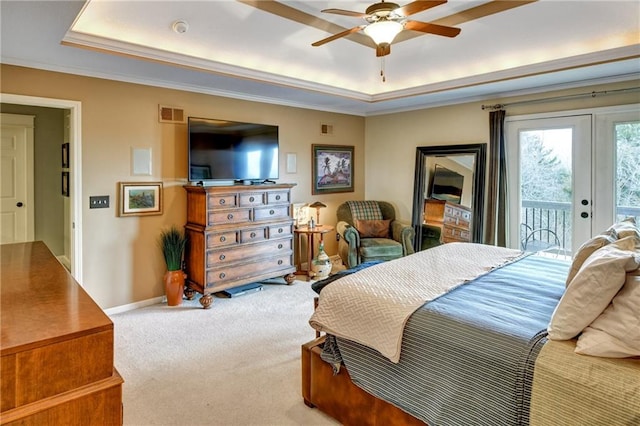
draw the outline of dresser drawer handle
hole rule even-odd
[[[221,236],[220,238],[220,242],[224,242],[226,241],[226,237],[225,236]]]
[[[276,200],[280,200],[281,198],[280,194],[279,196],[278,194],[275,198]]]
[[[219,204],[224,205],[226,202],[226,200],[224,199],[220,199],[219,202]]]
[[[251,238],[255,238],[256,237],[256,233],[255,232],[251,232],[250,236]]]
[[[282,249],[283,248],[283,244],[279,244],[278,247],[278,249]]]
[[[272,215],[276,214],[275,213],[275,211],[274,210],[270,210],[269,214]]]
[[[282,265],[283,264],[283,260],[278,260],[278,265]]]
[[[279,233],[283,233],[284,229],[283,231],[283,228],[279,228],[277,232]]]
[[[223,261],[224,259],[225,261],[226,256],[223,254],[222,253],[219,257],[219,260]]]
[[[227,275],[223,272],[219,274],[219,278],[222,279],[224,279],[226,276]]]
[[[228,214],[227,218],[228,220],[232,220],[234,216],[232,215],[234,214],[229,213],[231,214]]]
[[[255,199],[252,195],[249,199],[250,202],[254,202],[255,200]]]

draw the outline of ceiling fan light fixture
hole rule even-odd
[[[381,20],[368,25],[364,28],[364,32],[378,45],[385,44],[391,44],[394,39],[402,30],[403,26],[400,22],[388,20]]]

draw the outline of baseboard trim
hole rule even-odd
[[[110,308],[103,310],[108,315],[112,315],[129,311],[141,308],[155,304],[163,303],[165,300],[165,296],[160,296],[151,299],[147,299],[142,301]]]

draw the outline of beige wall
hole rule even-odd
[[[80,101],[82,105],[82,174],[84,287],[104,309],[163,295],[161,279],[165,268],[156,244],[159,230],[172,224],[181,225],[185,222],[185,194],[181,186],[186,180],[186,125],[162,124],[158,122],[158,104],[184,108],[186,115],[275,124],[280,125],[281,149],[280,157],[281,175],[279,182],[294,182],[293,202],[323,201],[328,207],[321,212],[323,223],[335,224],[335,208],[348,199],[375,199],[391,201],[396,207],[399,219],[411,222],[416,146],[487,143],[489,131],[488,114],[478,102],[366,118],[224,98],[220,97],[2,65],[2,92],[15,94]],[[153,154],[153,175],[144,180],[163,180],[165,184],[164,214],[160,216],[118,218],[116,208],[118,182],[142,179],[130,175],[130,147],[151,147]],[[355,192],[311,196],[311,144],[355,145]],[[638,93],[547,103],[508,107],[508,115],[587,108],[638,102]],[[585,87],[569,91],[509,99],[489,100],[483,104],[511,102],[524,99],[638,86],[638,80],[623,84]],[[88,210],[89,195],[111,195],[111,209]],[[286,174],[284,164],[288,152],[297,153],[297,174]],[[333,124],[334,133],[330,136],[321,136],[320,123]],[[335,238],[327,238],[327,253],[336,254]]]
[[[369,199],[381,199],[391,201],[397,208],[399,218],[407,222],[412,222],[412,213],[416,148],[420,146],[480,143],[487,143],[489,138],[489,112],[480,108],[483,104],[488,105],[576,94],[615,90],[640,86],[639,79],[629,82],[605,85],[589,86],[568,90],[518,97],[498,99],[371,117],[366,118],[365,138],[366,142],[365,164],[365,197]],[[510,106],[506,108],[507,116],[583,109],[636,103],[640,102],[640,91],[626,93],[575,99],[568,101],[553,101]]]
[[[296,183],[292,193],[293,202],[321,201],[329,207],[321,212],[323,222],[335,224],[335,209],[344,200],[364,197],[364,118],[225,98],[201,94],[2,65],[2,92],[7,93],[78,101],[82,103],[82,192],[83,271],[82,284],[101,307],[110,308],[163,295],[162,278],[165,267],[156,243],[160,229],[173,224],[183,226],[186,215],[186,197],[182,186],[187,180],[186,125],[164,124],[158,122],[158,104],[184,108],[185,115],[275,124],[280,126],[280,182]],[[311,144],[355,145],[355,192],[311,196]],[[163,180],[165,187],[164,215],[141,217],[117,217],[118,181]],[[153,163],[153,176],[143,178],[130,175],[130,147],[148,147],[152,149]],[[90,195],[110,195],[111,207],[107,209],[88,209]],[[284,162],[287,153],[297,153],[297,174],[287,174]],[[320,134],[320,123],[333,124],[333,134],[328,136]],[[325,240],[328,254],[337,253],[335,237]]]

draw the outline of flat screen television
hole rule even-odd
[[[278,126],[253,123],[238,122],[223,120],[188,117],[188,141],[189,181],[193,182],[220,181],[263,181],[277,179],[279,174],[279,151]]]
[[[461,202],[464,178],[461,174],[446,168],[436,163],[431,189],[431,198],[448,201],[458,204]]]

